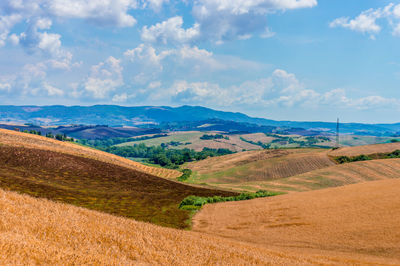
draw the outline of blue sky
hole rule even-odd
[[[249,115],[279,120],[333,121],[338,117],[347,122],[399,122],[400,100],[400,52],[400,1],[370,0],[196,0],[105,0],[101,1],[71,0],[5,0],[0,2],[0,104],[31,105],[75,105],[116,104],[128,106],[147,105],[199,105],[222,110],[243,112]]]

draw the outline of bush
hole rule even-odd
[[[220,196],[206,197],[200,197],[192,195],[187,197],[180,202],[179,208],[185,210],[198,210],[204,205],[208,203],[213,203],[233,201],[237,201],[248,200],[256,198],[273,196],[281,194],[282,193],[270,192],[264,190],[260,190],[254,193],[249,192],[241,193],[240,195],[236,196],[224,197]]]
[[[182,181],[180,182],[186,181],[189,177],[190,179],[191,173],[192,175],[192,170],[190,169],[183,169],[182,172],[183,173],[179,178],[178,176],[178,181]]]

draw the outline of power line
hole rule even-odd
[[[340,147],[339,138],[339,118],[337,118],[336,134],[336,147],[338,148]]]

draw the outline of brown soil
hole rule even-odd
[[[11,147],[3,145],[0,148],[0,188],[21,192],[37,197],[41,197],[72,204],[109,213],[166,226],[180,228],[188,227],[187,220],[191,217],[189,212],[178,209],[178,205],[188,195],[209,196],[218,194],[228,196],[234,193],[200,188],[189,186],[157,177],[132,169],[88,158],[46,150],[32,149],[20,147]]]
[[[2,129],[0,129],[0,144],[5,144],[11,146],[15,146],[31,148],[54,151],[74,155],[91,158],[105,162],[114,164],[129,168],[146,173],[161,177],[170,178],[176,178],[182,174],[178,171],[161,168],[157,168],[143,165],[139,163],[111,154],[97,150],[85,147],[69,142],[62,142],[57,140],[35,135]]]
[[[360,259],[379,264],[400,264],[400,189],[400,179],[388,179],[334,188],[279,196],[248,201],[234,202],[206,205],[194,218],[194,230],[205,233],[257,244],[264,247],[280,251],[294,251],[305,255],[310,254],[328,255],[343,259],[348,258],[350,264],[361,264],[356,260]]]

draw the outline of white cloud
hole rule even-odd
[[[154,82],[150,82],[148,86],[149,89],[155,89],[161,87],[162,83],[159,81],[152,81]]]
[[[334,89],[325,93],[320,93],[315,90],[306,88],[304,84],[298,80],[294,74],[286,72],[285,70],[278,69],[273,72],[271,76],[261,79],[250,81],[246,81],[239,85],[235,86],[221,87],[219,84],[206,82],[190,82],[183,80],[175,81],[169,89],[161,89],[150,94],[150,100],[168,99],[175,104],[198,104],[219,107],[228,107],[233,105],[238,106],[268,108],[290,108],[317,109],[332,107],[338,109],[360,109],[358,110],[393,107],[400,110],[400,100],[386,98],[374,95],[358,98],[351,98],[347,96],[345,89]]]
[[[4,80],[0,80],[0,91],[4,91],[9,92],[11,91],[12,85],[11,83]]]
[[[76,18],[83,19],[100,26],[130,27],[136,24],[135,18],[128,14],[128,10],[137,8],[137,2],[134,0],[106,0],[98,1],[76,0],[48,0],[46,4],[43,8],[52,15],[62,18]]]
[[[125,51],[124,56],[128,60],[133,63],[140,63],[143,65],[152,66],[157,68],[162,69],[161,62],[170,52],[168,51],[161,52],[157,55],[155,48],[149,45],[141,44],[139,46],[130,50]]]
[[[90,76],[86,80],[84,84],[84,88],[93,98],[98,99],[103,99],[107,97],[109,93],[116,90],[116,89],[124,84],[123,78],[122,74],[123,68],[120,64],[121,61],[115,58],[110,56],[106,61],[92,67]]]
[[[62,90],[51,85],[46,82],[45,81],[42,85],[43,87],[47,92],[48,96],[61,96],[65,93]]]
[[[5,44],[5,42],[8,37],[9,33],[13,26],[22,20],[22,16],[18,14],[5,15],[1,15],[1,12],[0,14],[0,47],[4,46]]]
[[[112,100],[113,102],[117,102],[122,103],[120,102],[125,102],[127,101],[128,97],[127,93],[123,93],[121,94],[117,94],[113,96]]]
[[[210,39],[220,43],[226,40],[242,38],[249,38],[252,34],[257,32],[261,33],[261,37],[271,37],[271,33],[269,29],[266,33],[267,25],[266,15],[272,13],[279,11],[284,11],[289,9],[310,8],[317,5],[317,0],[239,0],[235,1],[217,0],[200,0],[194,3],[193,14],[196,22],[200,24],[200,31],[203,39]]]
[[[199,37],[200,33],[198,24],[194,24],[194,26],[190,28],[186,29],[183,28],[183,20],[181,16],[176,16],[155,25],[149,27],[145,26],[142,28],[142,32],[141,37],[143,41],[148,42],[156,42],[165,44],[170,43],[188,43],[193,41]]]
[[[168,3],[170,1],[168,0],[148,0],[144,1],[144,7],[147,7],[147,5],[155,11],[158,12],[160,11],[164,3]]]
[[[378,24],[378,20],[382,19],[386,19],[389,23],[387,24],[391,25],[393,35],[400,35],[400,24],[399,20],[400,16],[400,4],[395,6],[392,2],[386,6],[382,8],[373,9],[369,9],[363,12],[359,15],[353,19],[346,17],[341,17],[336,19],[329,24],[330,28],[339,27],[346,28],[357,32],[369,34],[371,39],[375,39],[377,34],[381,33],[382,26]]]

